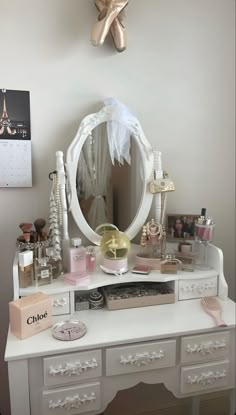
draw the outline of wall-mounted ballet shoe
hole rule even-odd
[[[110,31],[112,36],[113,41],[118,52],[121,52],[125,50],[127,46],[127,42],[126,31],[123,22],[124,12],[124,8],[119,14],[113,21],[110,27]],[[101,12],[107,8],[109,1],[110,0],[95,0],[95,5],[97,8],[99,12]]]
[[[128,4],[128,0],[108,0],[107,5],[101,12],[96,23],[94,25],[92,29],[91,36],[91,41],[94,46],[98,46],[103,44],[106,37],[114,20],[119,14],[127,5]]]

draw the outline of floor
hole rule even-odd
[[[177,399],[162,385],[151,385],[139,384],[133,388],[119,392],[116,397],[108,406],[103,415],[181,415],[190,415],[191,411],[191,399]],[[213,394],[209,394],[202,396],[202,399],[200,409],[200,415],[229,415],[229,394],[227,391]]]

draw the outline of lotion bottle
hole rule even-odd
[[[72,245],[69,249],[69,253],[68,257],[69,261],[69,272],[75,272],[82,273],[86,271],[86,251],[85,247],[82,246],[82,242],[80,238],[72,238],[71,241],[71,245]]]

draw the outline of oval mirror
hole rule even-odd
[[[101,237],[95,230],[100,224],[108,222],[112,223],[127,234],[131,241],[139,231],[146,219],[150,209],[153,197],[148,188],[148,184],[153,171],[153,152],[151,147],[144,135],[139,121],[129,113],[126,121],[130,135],[130,146],[128,152],[131,160],[123,160],[122,164],[115,158],[111,159],[111,149],[107,134],[107,126],[111,121],[122,122],[120,115],[117,111],[113,111],[112,105],[106,105],[97,113],[88,115],[82,121],[75,137],[67,151],[66,167],[70,186],[70,193],[69,208],[77,225],[86,237],[94,244],[99,244]],[[115,138],[114,147],[118,144]]]

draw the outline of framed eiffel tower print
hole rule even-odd
[[[0,92],[0,187],[32,187],[32,172],[31,149],[30,109],[30,95],[28,91],[21,91],[1,89]]]

